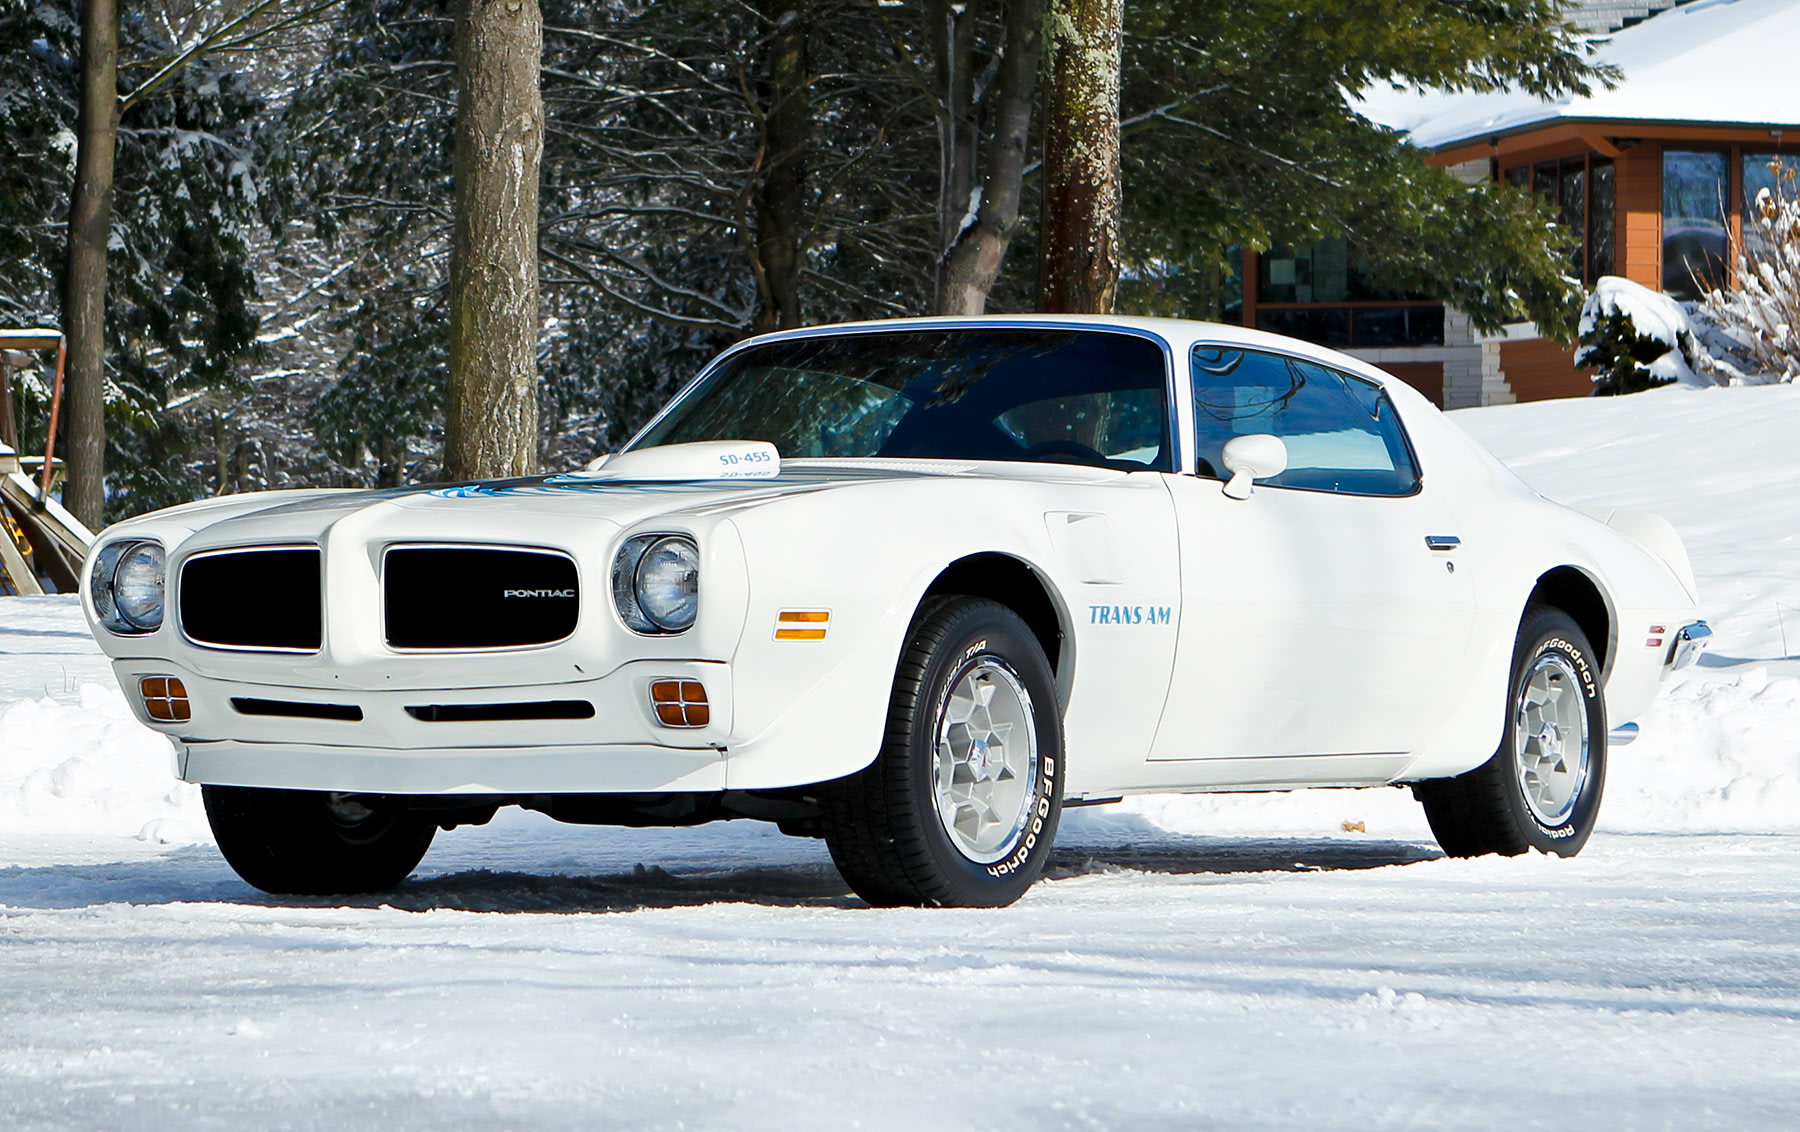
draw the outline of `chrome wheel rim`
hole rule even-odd
[[[1547,653],[1536,658],[1525,674],[1514,711],[1514,750],[1516,775],[1523,797],[1538,822],[1552,829],[1567,823],[1580,798],[1588,776],[1590,743],[1585,689],[1572,663],[1560,654]]]
[[[335,823],[346,828],[354,828],[366,824],[378,812],[367,804],[367,795],[337,792],[326,793],[324,801],[327,812]]]
[[[346,844],[360,845],[376,842],[394,826],[395,812],[393,806],[374,796],[363,794],[332,792],[324,796],[324,808],[331,827],[339,839]]]
[[[935,801],[939,818],[955,849],[972,862],[990,865],[1014,851],[1031,818],[1040,772],[1040,762],[1030,697],[1019,677],[1005,663],[990,657],[978,661],[959,674],[939,708],[936,732]]]

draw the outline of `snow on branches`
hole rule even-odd
[[[1797,166],[1777,160],[1770,163],[1774,184],[1759,191],[1745,220],[1745,231],[1731,234],[1731,253],[1736,266],[1736,286],[1708,291],[1699,305],[1700,312],[1718,327],[1725,349],[1713,351],[1722,356],[1702,358],[1699,368],[1732,385],[1793,381],[1800,373],[1800,193],[1796,192]]]

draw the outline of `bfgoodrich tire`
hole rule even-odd
[[[1483,766],[1454,778],[1415,783],[1414,791],[1442,848],[1451,856],[1518,855],[1532,849],[1571,857],[1580,851],[1594,829],[1604,787],[1607,728],[1599,664],[1581,628],[1560,610],[1538,608],[1527,611],[1515,646],[1503,737],[1497,753]]]
[[[1039,875],[1049,854],[1060,815],[1063,773],[1061,723],[1050,666],[1035,636],[1014,612],[992,601],[958,597],[931,601],[916,616],[896,674],[882,751],[870,768],[824,787],[820,799],[826,841],[837,867],[859,897],[877,906],[1004,906],[1018,899]]]
[[[434,837],[435,824],[409,811],[404,800],[384,796],[205,785],[202,795],[209,822],[223,856],[243,880],[268,893],[282,895],[339,895],[383,891],[395,887],[418,865]]]

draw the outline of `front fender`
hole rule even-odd
[[[1140,765],[1156,724],[1168,676],[1173,627],[1137,635],[1088,627],[1084,606],[1161,597],[1173,611],[1175,555],[1167,494],[1154,478],[1094,486],[948,477],[924,481],[900,481],[784,499],[735,514],[750,576],[749,612],[734,661],[735,714],[726,774],[731,789],[776,788],[829,780],[860,771],[879,754],[895,672],[915,612],[937,578],[950,566],[974,555],[999,554],[1020,562],[1036,576],[1055,606],[1067,650],[1057,673],[1070,766],[1097,781],[1116,774],[1112,764]],[[1106,574],[1054,542],[1048,517],[1072,513],[1111,515],[1121,570],[1117,579],[1088,580]],[[783,626],[824,628],[810,639],[782,633]],[[782,613],[820,617],[819,621],[783,622]]]
[[[735,517],[751,577],[749,611],[733,664],[736,715],[728,752],[727,779],[729,789],[766,789],[824,781],[855,773],[869,765],[880,751],[895,673],[914,615],[934,581],[955,561],[975,553],[1000,552],[1022,561],[1054,592],[1056,583],[1024,523],[1002,530],[946,530],[932,523],[892,521],[877,531],[857,522],[824,526],[834,537],[818,538],[818,503],[778,506]],[[783,613],[820,619],[783,621]]]

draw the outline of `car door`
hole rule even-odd
[[[1287,776],[1273,763],[1242,772],[1243,781],[1380,781],[1392,776],[1430,735],[1463,678],[1473,613],[1469,574],[1455,572],[1456,525],[1421,473],[1391,401],[1379,385],[1300,358],[1232,347],[1199,346],[1190,357],[1196,433],[1196,473],[1166,477],[1177,517],[1184,601],[1171,689],[1151,755],[1151,760],[1297,759]],[[1288,469],[1239,500],[1223,494],[1221,450],[1232,437],[1260,433],[1279,435],[1288,449]],[[1196,784],[1230,781],[1216,766],[1194,772]]]

